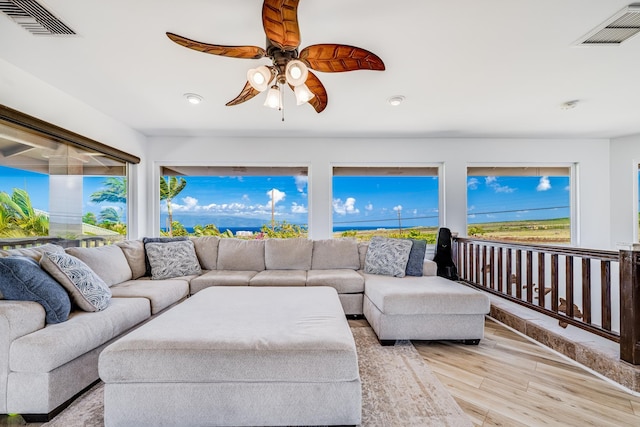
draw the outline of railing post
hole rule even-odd
[[[632,244],[628,245],[619,245],[620,255],[620,358],[625,361],[635,365],[640,364],[640,244]]]

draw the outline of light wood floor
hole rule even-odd
[[[476,426],[640,426],[640,398],[617,387],[551,351],[527,339],[498,323],[487,318],[485,325],[485,337],[478,346],[467,346],[453,343],[414,341],[415,346],[428,364]]]

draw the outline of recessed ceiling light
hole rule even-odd
[[[185,93],[184,96],[186,98],[189,103],[196,105],[202,102],[203,101],[203,97],[197,94],[191,93]]]
[[[405,99],[405,97],[401,95],[395,95],[397,96],[393,96],[388,99],[388,103],[392,106],[397,106],[401,104]]]
[[[577,100],[571,100],[573,101],[568,101],[560,105],[560,108],[564,110],[568,110],[573,109],[578,105],[579,101]]]

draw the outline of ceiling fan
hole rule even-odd
[[[271,58],[272,66],[262,65],[249,70],[247,74],[247,82],[239,95],[225,105],[230,106],[246,102],[269,88],[265,105],[274,108],[282,109],[282,89],[286,84],[294,91],[298,106],[308,101],[319,114],[325,109],[328,101],[327,93],[322,83],[309,69],[322,72],[342,72],[358,70],[384,70],[385,66],[382,60],[371,52],[361,48],[340,44],[320,44],[312,45],[298,51],[301,40],[297,14],[299,0],[264,0],[262,11],[262,21],[267,40],[265,49],[255,46],[235,46],[217,45],[195,41],[170,32],[165,33],[171,40],[180,45],[200,52],[236,58],[255,59],[266,57]]]

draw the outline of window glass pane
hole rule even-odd
[[[533,243],[566,244],[571,242],[570,211],[570,178],[568,174],[564,176],[530,176],[526,173],[515,175],[502,175],[500,168],[495,168],[494,175],[473,175],[471,170],[467,180],[467,200],[468,236],[486,239]]]
[[[367,240],[376,235],[392,237],[415,238],[424,239],[434,244],[439,222],[438,175],[422,176],[411,176],[412,170],[407,168],[398,176],[376,175],[375,168],[367,168],[366,174],[358,176],[354,172],[341,177],[334,171],[333,182],[333,227],[334,237],[347,237],[352,236],[362,240]],[[433,168],[432,172],[437,174],[437,169]]]
[[[36,244],[48,241],[54,241],[67,246],[86,246],[106,244],[125,239],[126,233],[126,176],[127,166],[125,162],[101,153],[78,147],[12,123],[0,123],[0,238],[6,248],[13,244],[6,239],[18,240],[28,238]],[[115,209],[119,214],[117,218],[112,217],[106,222],[101,216],[104,209]],[[93,193],[105,191],[109,196],[96,200]],[[111,181],[122,184],[115,187],[109,185]],[[117,189],[119,198],[114,197]]]
[[[289,168],[252,168],[235,168],[235,174],[226,176],[200,175],[166,175],[161,177],[160,190],[160,222],[162,235],[220,235],[224,237],[232,236],[250,238],[275,237],[306,237],[308,220],[307,180],[306,169],[302,170]],[[215,168],[194,168],[190,170],[195,174],[206,172],[214,173],[223,171]],[[189,167],[170,167],[181,172],[189,172]],[[260,172],[269,172],[271,175],[259,175]],[[229,167],[226,172],[233,171]],[[163,171],[170,170],[165,167]]]

